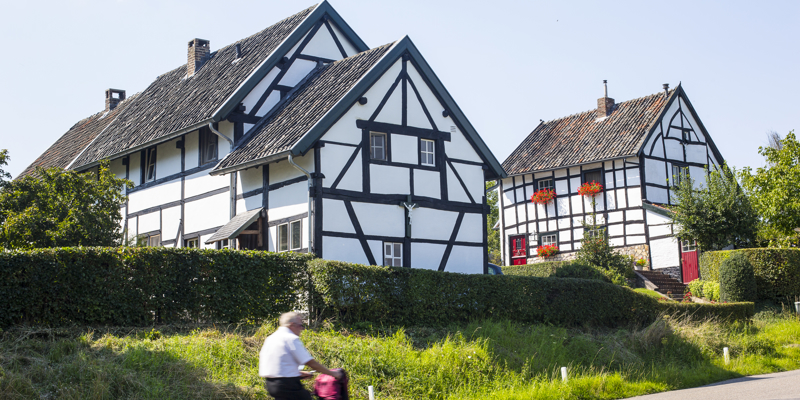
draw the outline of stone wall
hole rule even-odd
[[[643,268],[648,270],[650,269],[649,250],[649,246],[646,244],[637,245],[615,248],[614,251],[618,253],[632,256],[636,259],[643,259],[647,260],[647,265]],[[526,263],[533,264],[542,262],[561,261],[568,261],[576,259],[576,252],[563,252],[547,258],[538,257],[528,258]]]

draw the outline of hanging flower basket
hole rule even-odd
[[[585,196],[595,196],[603,190],[603,186],[599,183],[592,181],[593,182],[588,182],[581,185],[578,190],[578,194]]]
[[[550,257],[558,253],[559,249],[558,249],[557,245],[553,244],[551,245],[538,246],[537,250],[538,256],[541,257],[545,258]]]
[[[530,199],[533,203],[537,204],[541,204],[543,205],[548,203],[553,200],[556,196],[555,190],[549,189],[541,189],[533,194]]]

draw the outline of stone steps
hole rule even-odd
[[[664,295],[672,298],[678,300],[682,299],[686,288],[686,285],[668,275],[666,275],[656,271],[636,271],[657,286],[656,291]]]

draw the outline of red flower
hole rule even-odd
[[[557,245],[553,244],[551,245],[538,246],[537,250],[538,256],[544,258],[552,256],[559,252]]]
[[[581,185],[578,190],[578,194],[585,196],[594,196],[603,190],[603,186],[599,183],[592,181],[593,182],[588,182]]]
[[[546,204],[555,198],[556,194],[554,190],[550,189],[541,189],[533,194],[530,198],[533,203],[540,204]]]

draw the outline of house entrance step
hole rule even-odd
[[[681,299],[686,289],[686,285],[670,276],[657,271],[636,271],[641,275],[657,286],[656,291],[674,299]]]

